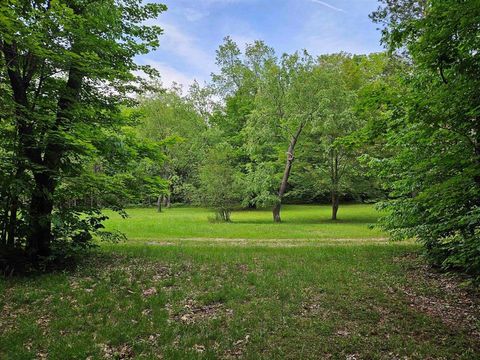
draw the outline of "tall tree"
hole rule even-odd
[[[142,120],[139,127],[139,131],[143,137],[164,144],[164,152],[167,157],[160,170],[162,177],[170,181],[170,188],[164,199],[164,204],[169,207],[172,195],[175,201],[188,202],[192,200],[192,188],[198,184],[198,168],[206,151],[203,136],[207,128],[203,115],[196,110],[191,98],[182,96],[180,89],[173,89],[159,92],[143,100],[140,107],[140,111],[142,115]],[[163,194],[158,194],[158,204],[160,210]]]
[[[278,161],[283,159],[285,165],[275,194],[271,194],[271,190],[265,189],[257,193],[255,201],[265,204],[273,204],[272,214],[274,222],[281,222],[280,214],[282,201],[287,191],[290,176],[295,158],[295,150],[301,135],[307,125],[312,122],[317,112],[317,83],[312,76],[313,60],[306,52],[303,54],[284,55],[279,61],[274,59],[267,61],[260,75],[258,89],[255,98],[255,109],[250,116],[246,129],[249,135],[247,145],[254,161],[252,179],[260,180],[261,184],[269,186],[268,182],[261,179],[255,172],[263,172],[267,169],[273,170],[278,166]],[[282,148],[285,154],[279,154]]]
[[[158,27],[144,25],[146,20],[156,17],[167,8],[160,4],[141,5],[140,1],[124,0],[69,0],[61,1],[39,0],[6,0],[0,6],[0,81],[2,92],[2,107],[8,110],[7,115],[2,118],[2,131],[9,131],[14,137],[4,150],[10,155],[10,177],[14,179],[10,185],[2,189],[2,195],[8,199],[4,205],[4,215],[8,213],[6,242],[13,246],[21,247],[25,242],[25,250],[33,261],[50,255],[54,239],[52,228],[52,216],[56,203],[57,190],[64,179],[78,174],[80,157],[94,152],[96,134],[105,128],[114,129],[126,123],[119,108],[130,94],[138,89],[138,79],[132,72],[141,70],[152,73],[148,67],[142,67],[135,64],[134,57],[156,47],[162,30]],[[11,106],[5,104],[9,97],[12,102]],[[22,227],[17,213],[21,214]]]

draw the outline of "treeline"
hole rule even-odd
[[[199,191],[197,197],[201,203],[217,209],[220,218],[228,220],[230,210],[237,204],[244,206],[273,206],[273,220],[280,221],[281,204],[286,201],[306,201],[331,199],[333,219],[342,198],[381,200],[378,205],[384,212],[379,224],[395,239],[415,239],[423,243],[426,255],[437,266],[450,270],[460,270],[478,276],[480,269],[480,8],[477,1],[432,1],[399,0],[384,2],[370,17],[382,27],[382,40],[388,49],[388,53],[365,56],[338,54],[312,58],[307,52],[278,56],[262,41],[248,45],[243,52],[228,38],[217,53],[218,74],[213,75],[209,91],[217,101],[211,101],[194,91],[190,96],[196,105],[203,104],[202,114],[207,113],[205,137],[209,142],[196,175],[188,183]]]
[[[171,140],[165,148],[166,159],[161,173],[170,184],[165,203],[175,202],[201,204],[215,209],[219,219],[229,220],[232,209],[240,207],[273,207],[273,221],[281,221],[281,203],[286,202],[332,202],[332,219],[336,219],[341,200],[376,201],[385,197],[386,193],[376,176],[372,175],[361,158],[371,146],[362,140],[362,132],[368,121],[359,99],[372,83],[385,82],[394,75],[397,61],[384,54],[361,55],[337,54],[314,57],[305,52],[277,56],[274,50],[261,41],[246,45],[243,52],[229,37],[217,52],[218,74],[213,74],[211,83],[202,89],[196,83],[184,97],[179,88],[149,95],[138,109],[144,118],[138,128],[144,137],[154,141]]]

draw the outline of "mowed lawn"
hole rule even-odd
[[[270,209],[262,210],[238,211],[232,213],[232,223],[217,223],[209,221],[214,215],[211,211],[199,208],[171,208],[159,213],[152,209],[127,209],[128,219],[122,219],[118,214],[107,212],[111,219],[107,222],[108,228],[118,230],[126,234],[130,241],[135,241],[175,239],[276,239],[348,239],[375,238],[385,236],[377,229],[372,229],[368,226],[375,224],[378,214],[371,205],[346,205],[341,207],[339,211],[339,220],[335,221],[330,220],[331,210],[330,206],[300,205],[288,205],[283,207],[281,224],[274,224],[272,220],[272,214]]]
[[[477,303],[455,279],[435,272],[423,265],[415,243],[391,243],[377,230],[368,229],[378,216],[370,206],[345,206],[340,214],[341,221],[334,223],[328,220],[328,207],[306,206],[288,206],[283,213],[285,224],[270,224],[270,212],[256,211],[234,213],[232,224],[208,223],[209,212],[201,209],[177,208],[158,215],[154,209],[132,209],[128,220],[111,217],[108,227],[125,231],[131,240],[117,245],[104,245],[88,260],[83,261],[76,270],[27,278],[11,278],[0,281],[0,359],[373,359],[477,359],[480,352]]]

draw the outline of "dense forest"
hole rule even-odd
[[[281,55],[263,41],[239,45],[227,36],[215,55],[218,70],[205,85],[196,83],[187,89],[177,86],[165,89],[155,68],[135,64],[135,56],[157,48],[163,29],[148,24],[148,19],[157,18],[167,8],[160,4],[142,4],[138,1],[88,1],[6,0],[0,6],[0,246],[3,265],[20,261],[39,263],[54,259],[63,261],[92,245],[96,239],[117,240],[123,235],[103,229],[106,208],[122,213],[128,206],[152,206],[158,210],[183,203],[213,208],[217,221],[230,221],[231,211],[249,208],[271,208],[273,222],[281,222],[282,203],[330,203],[332,220],[337,218],[343,202],[376,202],[383,215],[378,226],[387,230],[393,239],[415,239],[421,242],[433,263],[447,269],[458,269],[476,275],[480,274],[480,44],[479,29],[480,7],[477,1],[444,1],[385,0],[371,17],[381,28],[385,52],[366,55],[336,54],[313,56],[306,50]]]

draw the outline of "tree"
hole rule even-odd
[[[201,205],[215,210],[217,220],[226,222],[230,222],[230,218],[233,208],[240,203],[241,196],[239,178],[231,162],[232,147],[225,143],[220,143],[210,149],[200,169],[200,185],[198,191],[198,198]]]
[[[273,207],[272,213],[274,222],[281,222],[280,210],[283,198],[287,191],[288,183],[295,158],[295,149],[304,129],[313,119],[317,111],[316,100],[316,88],[317,84],[312,76],[313,59],[305,52],[302,56],[297,53],[292,55],[283,55],[280,61],[272,59],[266,62],[261,72],[258,85],[258,90],[255,97],[255,108],[248,120],[245,131],[248,135],[247,145],[254,164],[250,168],[250,180],[260,180],[261,184],[269,185],[254,172],[263,172],[267,169],[275,172],[279,161],[283,160],[285,165],[282,172],[277,190],[272,193],[272,189],[264,189],[256,193],[251,201],[266,205],[270,203]],[[285,155],[277,153],[282,149],[286,150]],[[252,181],[254,187],[259,184]],[[269,176],[275,176],[271,172]]]
[[[391,156],[382,160],[379,172],[389,183],[391,190],[391,200],[384,204],[387,214],[382,223],[396,238],[414,237],[424,243],[426,251],[435,264],[448,268],[458,268],[476,275],[480,274],[480,80],[480,61],[478,27],[480,8],[476,0],[458,1],[412,0],[383,1],[383,6],[371,16],[377,22],[383,25],[383,40],[392,51],[397,51],[411,63],[411,67],[398,88],[390,91],[382,99],[379,95],[374,108],[383,110],[383,131],[379,133],[384,137]]]
[[[207,125],[203,116],[196,110],[191,98],[182,96],[180,89],[173,88],[169,90],[158,92],[147,98],[143,99],[139,110],[142,115],[139,131],[143,137],[155,142],[164,144],[164,152],[167,158],[159,170],[159,175],[170,181],[170,188],[164,199],[164,205],[169,206],[173,196],[173,201],[188,202],[192,200],[192,189],[198,185],[198,168],[206,151],[202,134],[206,131]],[[160,210],[163,194],[158,194],[158,204]]]
[[[318,179],[316,185],[319,191],[329,190],[332,209],[332,220],[336,220],[341,197],[348,194],[352,198],[357,197],[360,192],[367,193],[371,196],[375,196],[375,187],[372,179],[365,175],[366,169],[359,161],[359,157],[365,152],[365,146],[357,146],[361,143],[357,138],[361,136],[360,130],[365,124],[365,119],[358,115],[356,110],[359,92],[373,80],[381,76],[386,58],[383,54],[376,54],[368,56],[355,56],[342,53],[321,56],[315,69],[319,73],[316,77],[320,83],[318,94],[319,101],[318,108],[319,116],[313,127],[310,140],[316,144],[316,149],[312,145],[309,153],[305,154],[305,158],[312,164],[308,175]]]
[[[131,121],[121,113],[120,105],[127,103],[128,95],[138,90],[139,79],[132,72],[142,70],[152,75],[152,69],[135,65],[134,57],[156,47],[161,30],[158,26],[144,26],[146,19],[155,18],[167,8],[160,4],[141,5],[139,1],[95,0],[90,1],[6,0],[0,6],[0,86],[2,90],[1,107],[6,111],[1,119],[1,132],[11,134],[11,141],[3,142],[0,155],[8,157],[7,169],[10,182],[2,182],[1,197],[8,200],[3,201],[3,228],[1,244],[24,249],[33,262],[51,255],[52,246],[58,239],[54,236],[60,228],[67,226],[67,216],[58,217],[53,224],[55,210],[59,205],[57,195],[62,184],[84,174],[87,159],[102,156],[104,149],[95,141],[100,133],[115,132]],[[93,227],[87,226],[79,211],[71,210],[69,220],[73,232],[81,230],[88,232],[100,229],[99,221],[92,221]],[[88,209],[91,214],[99,211],[93,207]]]

